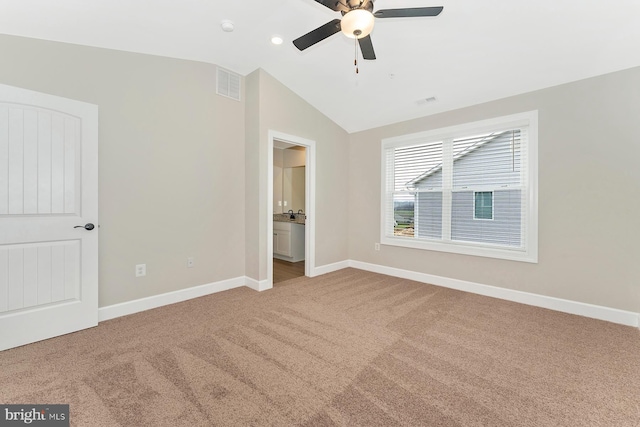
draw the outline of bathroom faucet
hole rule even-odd
[[[304,214],[303,209],[299,209],[298,212],[299,215]]]
[[[295,216],[293,210],[290,209],[288,212],[290,216],[290,219],[295,219]]]

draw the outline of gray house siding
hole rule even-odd
[[[512,151],[511,146],[511,133],[506,133],[454,160],[453,177],[453,188],[489,185],[495,186],[508,185],[516,185],[520,183],[521,166],[521,153],[519,149]],[[456,151],[456,145],[454,141],[454,159]]]
[[[438,169],[428,176],[423,179],[419,181],[415,184],[416,188],[423,189],[432,189],[430,188],[437,189],[442,188],[442,170],[440,166]]]
[[[415,230],[417,238],[442,239],[442,192],[424,192],[417,194],[415,214],[416,218]]]
[[[521,246],[521,189],[500,188],[504,186],[519,186],[521,177],[521,154],[519,148],[512,150],[512,136],[509,132],[498,136],[492,140],[474,148],[466,148],[461,142],[457,147],[454,140],[454,151],[451,238],[454,240],[504,245],[516,247]],[[420,238],[442,238],[442,192],[418,192],[416,199],[416,236]],[[493,219],[474,219],[474,191],[489,191],[493,188]],[[442,169],[437,169],[414,184],[416,189],[437,189],[442,187]]]
[[[478,242],[519,247],[521,243],[521,217],[520,204],[521,190],[510,190],[500,191],[496,190],[493,194],[494,211],[493,220],[482,220],[474,219],[473,191],[454,192],[452,196],[452,212],[451,235],[452,240]]]

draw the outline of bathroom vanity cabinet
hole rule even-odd
[[[273,257],[290,262],[297,262],[305,259],[305,225],[293,222],[288,222],[274,221],[273,226]]]

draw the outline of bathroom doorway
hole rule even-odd
[[[267,280],[271,286],[299,277],[312,275],[314,264],[315,217],[314,212],[315,178],[314,174],[315,158],[315,143],[312,141],[271,131],[269,135],[268,154],[269,161],[268,206],[269,214],[267,230]]]
[[[275,140],[273,151],[273,276],[273,285],[298,277],[304,276],[305,250],[306,196],[305,186],[306,176],[306,147]]]

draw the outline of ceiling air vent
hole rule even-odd
[[[417,100],[416,103],[419,105],[423,105],[429,103],[435,102],[437,100],[436,97],[432,96],[430,97],[429,97]]]
[[[241,79],[240,75],[218,67],[217,70],[217,94],[234,99],[235,100],[240,101],[241,97],[240,95],[241,91]]]

